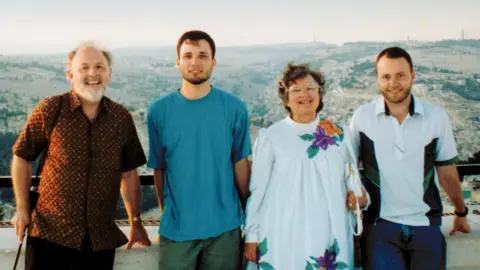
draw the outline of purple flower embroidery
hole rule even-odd
[[[312,146],[316,147],[320,147],[324,150],[326,150],[329,144],[330,145],[334,145],[336,144],[334,139],[331,137],[326,135],[326,134],[323,128],[319,127],[318,127],[316,131],[313,133],[314,137],[314,142],[313,140]]]
[[[327,250],[326,249],[323,257],[321,257],[321,256],[316,259],[316,262],[322,267],[326,270],[335,270],[336,268],[335,264],[336,262],[336,255],[334,252],[330,252]]]
[[[307,264],[305,269],[311,270],[315,269],[330,270],[337,270],[348,269],[348,265],[344,262],[341,261],[337,262],[336,257],[340,251],[337,240],[334,238],[334,243],[327,249],[325,250],[324,255],[319,257],[311,256],[308,258],[312,261],[307,260]]]
[[[311,144],[307,150],[308,157],[311,159],[315,157],[321,149],[326,150],[331,145],[338,145],[342,142],[344,137],[343,130],[341,127],[336,125],[330,121],[326,120],[321,120],[313,134],[306,133],[308,134],[299,135],[300,139],[311,142]]]

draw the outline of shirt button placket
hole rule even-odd
[[[84,215],[85,220],[85,224],[86,232],[88,233],[88,211],[88,195],[90,180],[91,175],[92,159],[92,125],[93,124],[89,123],[87,135],[88,145],[88,151],[87,170],[85,188],[84,201],[85,217]]]

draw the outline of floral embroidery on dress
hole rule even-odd
[[[316,130],[313,134],[306,134],[298,136],[303,140],[306,141],[312,141],[312,143],[308,149],[307,148],[308,158],[313,158],[319,151],[321,147],[325,151],[330,145],[334,145],[338,146],[340,142],[342,142],[344,137],[343,128],[337,125],[329,120],[321,119],[318,124]]]
[[[316,257],[312,256],[309,257],[312,262],[308,260],[306,261],[307,263],[305,270],[335,270],[348,269],[348,265],[343,262],[336,262],[336,258],[340,252],[337,240],[335,239],[333,244],[329,248],[325,250],[323,256]]]
[[[264,270],[274,270],[275,268],[269,263],[265,261],[261,261],[262,257],[265,256],[268,251],[267,244],[267,240],[265,237],[264,240],[258,245],[257,252],[257,257],[259,269]]]

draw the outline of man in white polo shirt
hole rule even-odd
[[[364,269],[374,270],[403,269],[417,270],[446,269],[446,243],[440,228],[443,209],[439,191],[439,184],[444,188],[455,208],[454,224],[450,234],[457,232],[471,233],[466,216],[468,209],[464,203],[455,162],[459,159],[451,126],[446,111],[442,108],[420,100],[410,93],[415,77],[411,57],[406,51],[398,47],[384,49],[378,56],[376,62],[376,76],[379,89],[383,97],[359,107],[354,113],[350,126],[353,134],[354,144],[364,168],[363,182],[371,197],[371,204],[364,214],[364,233],[362,237],[362,245]]]

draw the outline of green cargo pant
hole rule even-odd
[[[232,230],[224,233],[218,236],[206,239],[181,242],[172,241],[164,237],[160,236],[160,255],[159,270],[235,270],[240,269],[242,241],[241,240],[241,233],[239,228]]]

